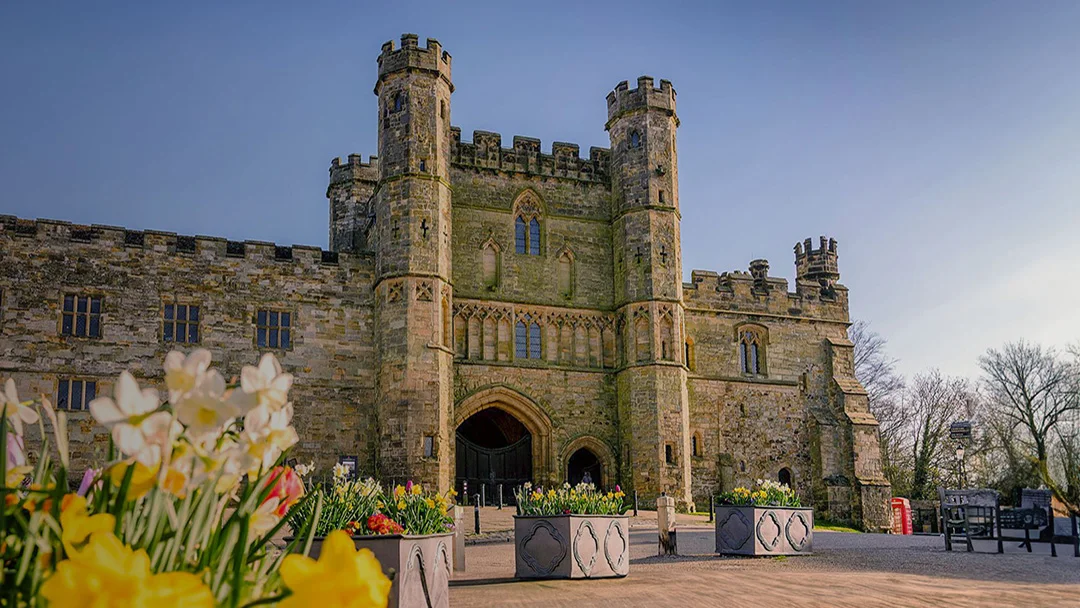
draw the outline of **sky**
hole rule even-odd
[[[944,373],[976,377],[979,354],[1019,338],[1062,347],[1080,341],[1080,153],[1079,2],[675,2],[277,2],[55,2],[0,2],[0,213],[291,244],[327,245],[326,174],[331,157],[376,153],[376,58],[382,43],[409,32],[438,39],[453,56],[452,120],[468,140],[473,130],[499,131],[508,147],[513,135],[537,136],[548,153],[553,140],[607,147],[605,95],[620,81],[646,74],[672,81],[678,93],[680,186],[684,270],[745,270],[751,258],[769,258],[772,274],[794,282],[793,245],[824,234],[838,239],[841,282],[850,288],[852,318],[869,321],[906,375],[937,367]]]

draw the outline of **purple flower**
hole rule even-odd
[[[413,486],[413,482],[409,479],[406,484],[405,489],[407,493],[411,492]]]
[[[85,472],[83,478],[77,491],[77,496],[86,496],[87,493],[95,479],[100,472],[100,469],[95,469],[91,468]]]

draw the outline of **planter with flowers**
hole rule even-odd
[[[534,579],[569,578],[598,578],[625,577],[629,571],[629,527],[623,493],[617,485],[614,492],[601,493],[591,484],[584,483],[572,488],[567,483],[558,489],[533,488],[530,483],[514,490],[520,514],[515,517],[515,556],[517,577]]]
[[[719,494],[715,511],[715,545],[717,553],[728,555],[759,556],[812,555],[813,527],[813,508],[803,507],[794,491],[785,484],[762,480],[758,480],[756,488],[750,489],[742,487]]]
[[[388,608],[418,606],[449,607],[449,583],[453,561],[453,520],[450,512],[452,495],[425,492],[421,485],[409,482],[387,494],[374,479],[348,481],[346,468],[339,464],[334,470],[333,484],[315,490],[322,498],[322,507],[310,553],[311,557],[318,557],[324,552],[324,538],[341,529],[347,533],[356,549],[369,549],[382,565],[383,572],[391,581]],[[310,502],[292,511],[290,523],[295,533],[312,517],[307,512],[316,506]]]
[[[51,605],[233,607],[275,604],[283,608],[319,605],[329,591],[362,606],[384,606],[391,584],[370,552],[357,551],[344,532],[335,532],[325,541],[319,562],[306,556],[318,524],[322,496],[306,492],[295,470],[279,465],[299,438],[291,423],[294,408],[289,398],[292,379],[271,355],[264,355],[258,367],[244,366],[239,382],[229,384],[211,366],[211,353],[200,349],[188,354],[169,352],[164,365],[165,402],[156,389],[142,388],[129,372],[121,373],[111,396],[100,396],[89,403],[90,414],[109,436],[109,456],[83,475],[79,491],[71,493],[66,412],[54,409],[46,396],[21,400],[14,382],[8,379],[0,398],[0,537],[0,605],[39,606]],[[295,510],[307,514],[297,518],[297,537],[281,551],[271,541]],[[27,436],[28,425],[38,426],[37,436]]]

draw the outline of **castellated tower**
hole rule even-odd
[[[662,491],[674,497],[682,507],[691,505],[689,416],[684,344],[678,174],[675,135],[679,123],[676,113],[676,94],[670,82],[662,79],[657,89],[651,77],[641,76],[632,90],[624,80],[607,97],[608,119],[606,126],[610,136],[613,213],[614,291],[624,365],[617,377],[617,398],[621,431],[622,477],[627,486],[638,491],[647,503]]]
[[[373,155],[368,163],[363,163],[360,155],[354,154],[348,157],[346,163],[336,158],[331,163],[329,184],[326,195],[329,201],[330,212],[329,247],[334,252],[351,252],[370,251],[369,232],[374,216],[373,201],[372,197],[379,180],[378,158]]]
[[[450,417],[452,405],[451,258],[451,187],[449,181],[450,134],[451,58],[434,38],[426,40],[426,48],[419,47],[416,34],[402,35],[400,50],[391,42],[383,44],[375,90],[379,103],[378,184],[374,197],[375,301],[377,381],[378,474],[384,478],[408,478],[434,486],[441,492],[450,489]]]

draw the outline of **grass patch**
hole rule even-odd
[[[823,522],[815,522],[814,527],[814,531],[825,531],[849,533],[861,533],[861,531],[846,525]]]

